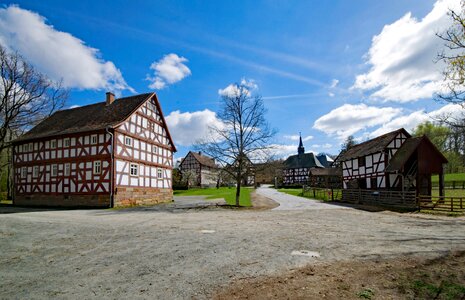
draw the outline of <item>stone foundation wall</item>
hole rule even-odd
[[[110,194],[96,195],[75,195],[71,194],[63,195],[37,194],[29,194],[25,195],[21,194],[15,196],[13,203],[14,205],[23,206],[42,206],[65,207],[110,207]]]
[[[117,187],[114,196],[114,207],[121,207],[143,205],[152,205],[165,202],[171,202],[173,199],[173,193],[172,189],[154,188],[145,188],[139,187],[135,188],[121,187]]]

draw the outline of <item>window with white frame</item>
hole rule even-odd
[[[50,144],[51,146],[50,147],[51,149],[55,149],[57,146],[57,141],[55,140],[51,140]]]
[[[138,176],[138,164],[132,163],[130,165],[130,175],[133,176]]]
[[[23,150],[23,145],[19,145],[17,149],[18,153],[21,153]]]
[[[65,138],[63,141],[64,148],[65,147],[69,147],[70,145],[70,139],[69,138]]]
[[[92,135],[91,138],[91,144],[97,144],[97,135]]]
[[[51,176],[57,176],[58,174],[58,166],[57,164],[53,164],[51,170]]]
[[[64,175],[66,176],[70,176],[70,172],[71,168],[70,163],[66,163],[64,166]]]
[[[158,153],[158,149],[157,146],[153,145],[152,148],[152,153],[157,154]]]
[[[22,178],[26,178],[27,176],[27,167],[22,167],[21,172],[21,176]]]
[[[158,178],[162,178],[163,176],[162,172],[163,174],[163,172],[161,168],[158,168],[157,172],[157,176]]]
[[[126,135],[125,140],[125,145],[130,146],[132,146],[132,139],[131,137],[127,137]]]
[[[33,169],[33,178],[37,178],[39,175],[39,166],[34,166]]]
[[[101,161],[94,161],[93,166],[93,173],[96,174],[101,174]]]

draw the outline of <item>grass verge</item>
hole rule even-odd
[[[206,199],[211,199],[224,198],[227,203],[231,205],[235,205],[235,200],[236,188],[221,187],[220,189],[214,188],[210,188],[200,189],[198,188],[186,190],[175,190],[174,193],[175,196],[207,196]],[[251,207],[251,202],[250,195],[253,189],[249,188],[241,188],[240,205],[242,206]]]
[[[465,181],[465,173],[452,173],[448,174],[445,174],[444,177],[444,181]],[[431,177],[431,181],[434,182],[438,182],[439,180],[438,175],[434,175]]]

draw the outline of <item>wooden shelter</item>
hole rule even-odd
[[[160,104],[155,93],[142,94],[118,99],[111,93],[106,93],[106,101],[76,108],[58,111],[40,123],[25,134],[13,142],[13,161],[15,190],[14,205],[69,206],[120,206],[158,203],[172,200],[172,181],[173,153],[176,149],[163,116]]]

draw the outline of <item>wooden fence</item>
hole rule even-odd
[[[453,180],[455,181],[445,181],[444,184],[444,188],[447,189],[465,189],[465,181],[459,181]],[[439,182],[432,182],[432,188],[434,189],[438,189],[439,187]]]
[[[303,186],[302,195],[306,197],[328,201],[340,201],[342,198],[342,193],[340,189],[333,189],[323,188],[311,186]]]
[[[342,192],[342,202],[379,206],[408,209],[416,209],[418,208],[417,204],[416,193],[415,191],[391,191],[385,190],[375,191],[371,190],[351,189],[343,189]]]
[[[465,194],[464,197],[451,197],[429,196],[418,196],[418,206],[420,210],[444,212],[454,212],[465,213]]]

